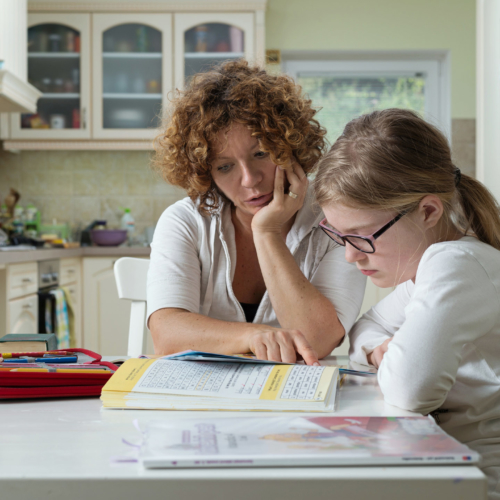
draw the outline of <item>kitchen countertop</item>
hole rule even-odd
[[[150,247],[129,246],[108,247],[90,246],[70,249],[56,248],[49,249],[0,251],[0,265],[52,259],[59,259],[81,257],[98,257],[115,256],[146,257],[150,255]]]

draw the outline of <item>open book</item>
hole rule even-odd
[[[315,417],[285,417],[207,418],[150,422],[140,454],[140,460],[145,468],[222,467],[362,465],[415,465],[475,463],[479,460],[478,454],[449,436],[429,417],[344,417],[319,416]]]
[[[133,408],[179,410],[305,411],[310,412],[329,412],[334,411],[339,375],[338,367],[235,362],[183,361],[178,360],[133,358],[128,360],[120,367],[103,388],[101,399],[105,408]]]

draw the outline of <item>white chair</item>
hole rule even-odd
[[[129,330],[127,355],[131,357],[136,357],[144,353],[146,340],[145,336],[146,304],[146,294],[147,274],[149,266],[149,259],[143,259],[124,257],[116,261],[114,267],[114,274],[118,291],[118,295],[120,299],[126,299],[131,301],[131,310]]]

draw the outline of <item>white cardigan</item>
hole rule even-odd
[[[396,406],[425,414],[435,411],[436,419],[448,433],[482,454],[483,460],[481,465],[489,476],[490,498],[500,498],[500,336],[500,251],[471,237],[465,237],[457,241],[434,244],[427,249],[419,264],[415,282],[409,281],[398,286],[396,290],[362,316],[350,332],[350,358],[367,365],[367,354],[387,339],[394,336],[378,370],[378,380],[386,401]]]
[[[231,207],[227,202],[217,214],[210,216],[203,216],[198,212],[197,207],[188,197],[166,209],[160,218],[153,237],[147,288],[148,319],[153,312],[162,308],[180,308],[221,320],[246,322],[244,312],[233,291],[232,284],[235,272],[236,252],[234,228],[231,217]],[[365,289],[365,277],[352,265],[344,260],[344,248],[336,244],[321,231],[317,224],[324,216],[320,209],[312,204],[312,193],[309,189],[306,200],[287,236],[286,243],[303,274],[335,306],[339,318],[347,333],[354,323],[359,313]],[[276,327],[280,326],[267,292],[265,292],[253,322]]]

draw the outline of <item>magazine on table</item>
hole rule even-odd
[[[392,465],[469,464],[478,462],[479,455],[447,434],[429,417],[344,417],[322,416],[292,417],[278,417],[213,418],[155,421],[149,423],[140,455],[140,461],[145,468],[253,467],[264,466],[309,466]]]

